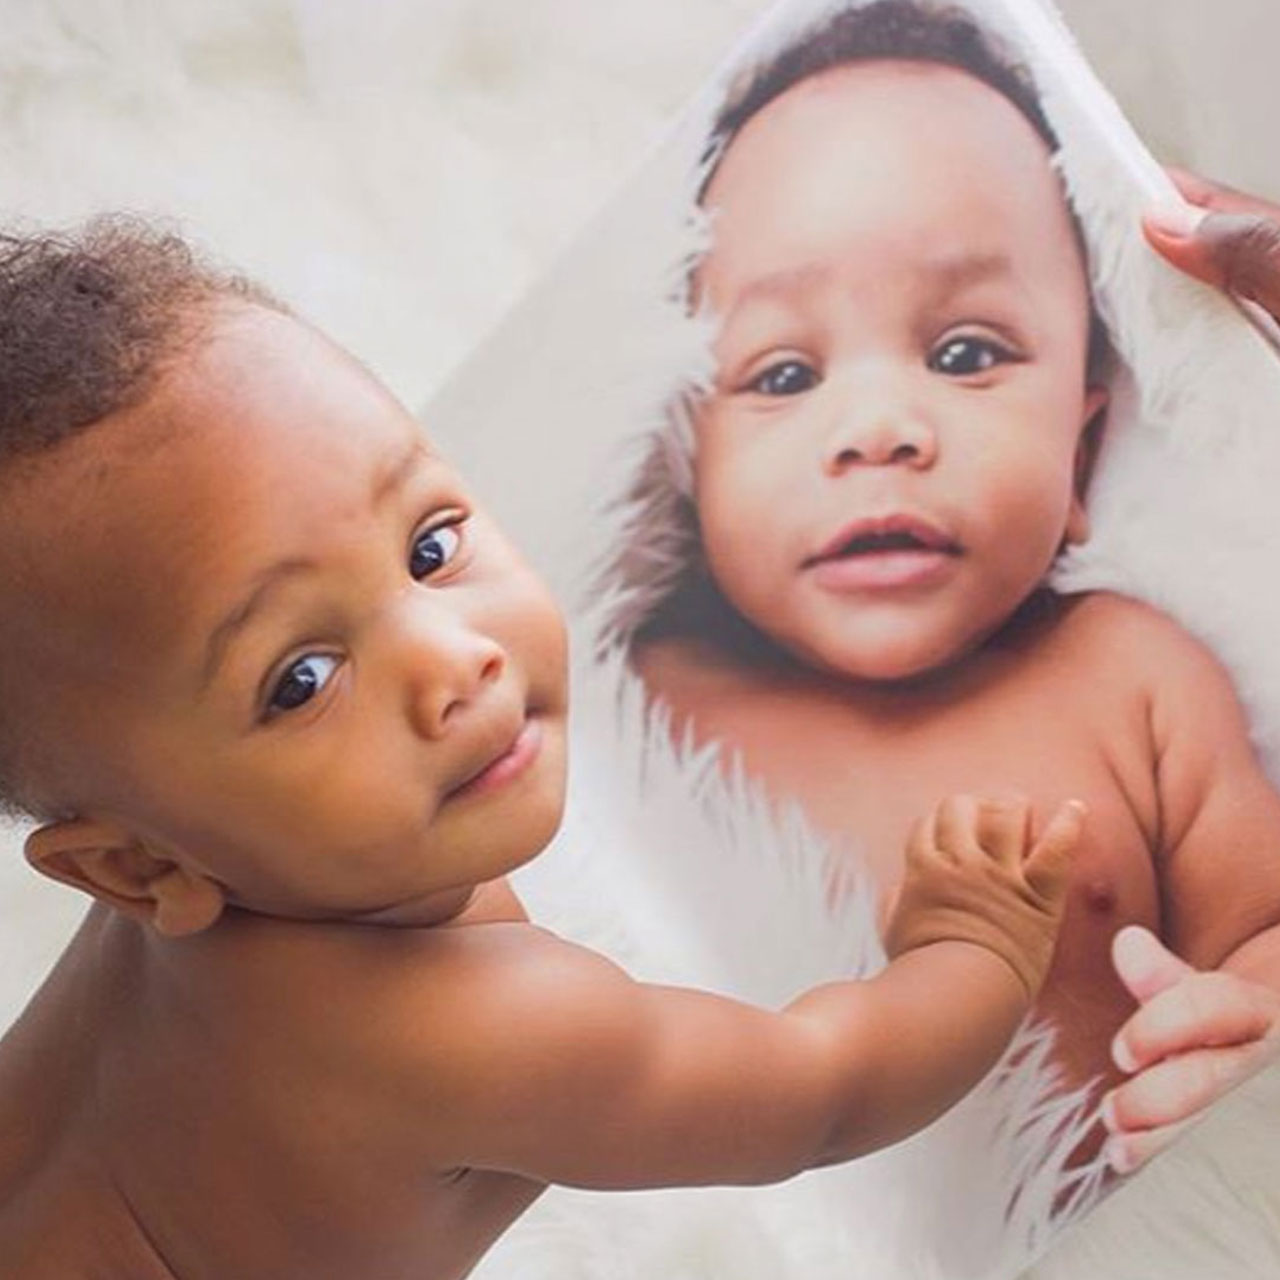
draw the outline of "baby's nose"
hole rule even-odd
[[[832,473],[839,473],[853,466],[866,465],[878,466],[903,465],[921,469],[931,466],[937,457],[937,436],[923,413],[913,408],[876,408],[867,406],[844,414],[830,432],[825,453],[826,469]]]
[[[506,652],[496,640],[459,622],[427,624],[420,628],[409,658],[411,711],[418,733],[434,739],[447,732],[453,721],[490,686],[501,678],[507,666]]]

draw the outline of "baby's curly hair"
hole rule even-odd
[[[0,520],[5,519],[7,484],[23,485],[24,463],[56,457],[56,447],[112,415],[143,403],[168,368],[203,338],[220,301],[259,305],[288,315],[290,310],[255,282],[212,264],[170,227],[132,215],[114,214],[99,216],[71,230],[0,233]],[[39,726],[23,723],[12,706],[0,707],[0,812],[16,817],[40,816],[31,798],[36,747],[56,750],[56,745],[40,743]],[[31,602],[13,598],[0,581],[0,610],[32,608]],[[22,680],[22,673],[6,670],[6,655],[0,651],[0,685]]]
[[[16,457],[40,453],[106,417],[144,401],[167,366],[200,337],[214,301],[235,299],[287,312],[265,289],[248,279],[210,264],[176,232],[133,215],[102,215],[70,231],[0,234],[0,468]]]

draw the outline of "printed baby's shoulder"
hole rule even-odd
[[[1169,615],[1146,603],[1109,593],[1096,593],[1081,601],[1073,614],[1078,634],[1073,638],[1086,650],[1099,669],[1129,689],[1142,692],[1150,704],[1156,723],[1189,722],[1207,723],[1223,717],[1233,721],[1238,714],[1236,694],[1230,674],[1212,649]]]
[[[1213,660],[1206,647],[1169,615],[1142,601],[1108,592],[1096,592],[1071,599],[1061,634],[1074,646],[1086,646],[1088,652],[1108,666],[1116,664],[1142,669],[1153,661],[1196,664]]]

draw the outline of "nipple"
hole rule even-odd
[[[1083,885],[1083,898],[1087,910],[1096,915],[1111,915],[1116,907],[1116,894],[1112,883],[1106,879],[1094,879]]]

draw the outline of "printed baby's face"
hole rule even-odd
[[[929,64],[882,62],[840,68],[798,84],[755,116],[731,144],[705,196],[714,239],[696,279],[699,300],[719,321],[716,380],[696,419],[696,500],[708,565],[732,606],[801,660],[852,678],[893,681],[926,673],[962,655],[1001,625],[1036,586],[1064,542],[1086,532],[1078,494],[1086,463],[1082,430],[1105,400],[1086,386],[1089,302],[1082,258],[1048,148],[1010,102],[961,71]]]
[[[84,745],[64,786],[78,809],[121,815],[152,848],[179,851],[240,905],[285,916],[358,918],[404,924],[430,918],[439,894],[494,878],[535,854],[555,831],[562,803],[565,684],[563,622],[545,590],[471,498],[407,412],[355,361],[311,329],[270,311],[237,305],[219,313],[211,339],[171,372],[147,404],[91,428],[45,496],[76,492],[75,514],[47,545],[41,583],[60,640],[43,654],[58,694],[49,707],[51,728]]]

